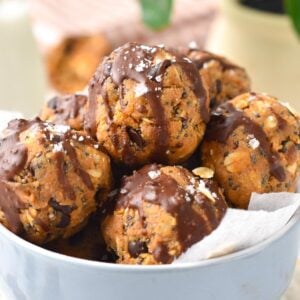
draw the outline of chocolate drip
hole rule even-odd
[[[34,121],[28,121],[21,119],[19,120],[14,120],[9,123],[5,133],[6,133],[6,136],[0,140],[0,179],[5,180],[12,180],[14,176],[18,174],[24,167],[26,163],[27,159],[27,149],[19,140],[19,134],[26,130],[32,125]]]
[[[129,43],[115,51],[112,58],[109,57],[105,59],[92,80],[89,92],[89,109],[86,118],[87,129],[95,136],[97,128],[96,116],[97,102],[97,97],[102,96],[105,107],[106,107],[107,121],[109,125],[112,123],[113,113],[109,104],[108,96],[103,86],[107,79],[111,78],[114,84],[118,87],[120,103],[124,105],[122,82],[126,79],[130,79],[145,86],[145,94],[143,95],[149,102],[155,122],[156,127],[155,134],[155,141],[157,145],[155,153],[152,154],[152,159],[159,162],[166,161],[166,152],[169,138],[168,131],[168,123],[165,118],[163,106],[161,102],[161,95],[163,88],[163,79],[167,69],[174,64],[180,66],[192,84],[192,88],[196,96],[199,100],[202,116],[206,123],[209,117],[207,103],[206,94],[199,75],[195,67],[189,59],[172,50],[165,50],[172,55],[172,59],[165,59],[161,62],[155,63],[155,58],[158,52],[162,50],[160,47],[151,47],[140,45],[133,43]],[[123,161],[133,161],[134,157],[130,147],[123,147]],[[116,146],[120,143],[117,136],[114,133],[112,139]]]
[[[18,196],[15,192],[6,182],[2,181],[0,181],[0,210],[4,213],[9,229],[13,232],[17,234],[21,233],[23,228],[22,225],[19,215],[19,209],[25,208]]]
[[[130,207],[138,210],[142,223],[144,218],[143,205],[144,201],[161,206],[166,211],[176,218],[177,222],[178,239],[184,251],[193,244],[201,239],[212,231],[218,225],[226,210],[225,202],[218,199],[214,205],[220,212],[219,214],[211,213],[208,216],[210,225],[208,227],[206,220],[192,208],[191,202],[187,201],[187,198],[192,199],[191,201],[197,201],[198,204],[207,211],[214,208],[208,206],[211,201],[207,199],[202,193],[196,191],[195,195],[191,195],[172,178],[160,171],[160,166],[153,164],[144,167],[129,177],[123,178],[122,188],[117,200],[117,208],[125,208]],[[170,257],[166,254],[167,250],[164,250],[163,245],[158,249],[155,255],[158,260],[164,263],[169,263]],[[160,175],[154,179],[149,178],[149,171],[160,172]],[[217,195],[219,190],[213,190]]]
[[[99,146],[89,137],[85,136],[81,136],[67,126],[55,125],[49,123],[43,122],[38,118],[31,121],[21,120],[23,119],[11,121],[5,131],[6,136],[0,140],[0,188],[1,192],[0,203],[0,208],[3,212],[12,230],[16,232],[19,231],[21,222],[19,218],[19,212],[20,208],[25,208],[13,190],[10,181],[14,181],[14,177],[18,175],[25,167],[28,159],[27,148],[24,144],[20,142],[20,134],[29,129],[41,131],[44,135],[38,142],[44,143],[46,147],[52,146],[55,153],[55,161],[57,168],[57,176],[64,193],[67,198],[75,200],[75,193],[65,173],[66,164],[65,153],[69,155],[70,161],[75,171],[89,189],[93,189],[93,185],[89,176],[81,167],[77,158],[75,150],[73,146],[73,142],[81,142],[93,146]]]
[[[171,263],[173,261],[173,257],[169,254],[168,249],[168,247],[164,244],[159,244],[153,252],[153,255],[155,259],[159,262],[163,263],[164,264]]]
[[[58,96],[57,96],[51,99],[47,104],[49,108],[53,109],[56,116],[55,121],[55,123],[60,124],[64,124],[71,118],[73,119],[79,116],[81,110],[85,105],[87,101],[87,97],[83,95],[79,95],[75,94],[76,95]]]
[[[274,114],[277,120],[278,124],[278,128],[281,130],[285,129],[288,125],[287,121],[283,118],[276,112],[272,109],[271,109],[273,114]]]
[[[243,126],[246,131],[254,136],[259,142],[262,150],[269,164],[270,174],[280,181],[284,181],[286,177],[284,169],[280,163],[280,158],[278,153],[272,151],[272,147],[265,132],[263,130],[260,125],[256,123],[244,114],[244,112],[235,108],[231,103],[228,102],[223,104],[216,110],[212,114],[211,120],[208,126],[206,133],[206,140],[211,141],[217,141],[221,143],[225,143],[229,136],[234,130],[240,126]]]
[[[22,224],[19,215],[19,210],[25,207],[24,205],[7,181],[11,180],[22,171],[26,164],[28,155],[26,147],[21,142],[20,144],[19,136],[22,132],[28,129],[35,121],[28,121],[21,119],[11,121],[5,131],[5,136],[0,141],[0,195],[0,209],[4,214],[10,230],[19,234],[22,232]]]
[[[74,200],[75,200],[76,196],[72,186],[67,178],[66,174],[65,173],[65,162],[64,153],[62,152],[59,152],[55,153],[55,154],[57,170],[57,177],[59,182],[63,189],[64,196],[69,199]]]
[[[63,146],[69,156],[70,159],[74,169],[77,174],[82,180],[85,185],[91,190],[93,189],[93,184],[89,175],[89,174],[82,169],[78,160],[77,157],[75,149],[73,148],[71,144],[66,141],[64,141]]]
[[[242,68],[230,62],[226,59],[225,58],[211,53],[203,50],[194,49],[191,49],[187,50],[188,54],[187,55],[193,62],[197,68],[199,70],[203,68],[205,64],[211,61],[215,61],[219,62],[224,72],[225,71],[235,69],[242,69]]]

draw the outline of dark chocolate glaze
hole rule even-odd
[[[19,217],[19,210],[25,207],[15,192],[5,181],[0,181],[0,210],[4,213],[7,223],[9,229],[13,232],[17,234],[21,234],[23,229],[23,227],[21,221]]]
[[[161,166],[154,164],[143,167],[140,171],[135,171],[132,176],[124,177],[119,194],[116,201],[116,209],[132,207],[138,210],[142,223],[145,218],[143,207],[145,201],[162,207],[166,211],[176,218],[177,222],[178,239],[181,245],[183,251],[208,234],[216,228],[225,213],[226,209],[225,201],[221,198],[216,199],[216,202],[212,204],[212,201],[207,199],[202,193],[198,192],[192,195],[182,187],[171,177],[161,172],[159,176],[154,179],[150,178],[148,173],[151,171],[159,172]],[[159,249],[156,250],[154,254],[157,261],[164,263],[170,263],[170,258],[164,245],[160,245]],[[205,217],[192,208],[192,204],[196,202],[205,212]],[[218,198],[220,196],[218,189],[211,191],[215,192]],[[187,201],[188,196],[191,202]],[[214,188],[216,186],[209,186]]]
[[[207,129],[205,139],[209,141],[216,141],[224,144],[232,132],[240,126],[243,126],[246,131],[251,134],[259,141],[261,150],[262,150],[269,164],[270,174],[280,181],[284,181],[286,177],[284,169],[280,163],[280,158],[277,152],[272,151],[272,147],[265,132],[264,131],[261,126],[252,120],[241,110],[236,109],[230,102],[226,102],[217,108],[212,114],[210,122]]]
[[[168,247],[164,244],[158,244],[156,248],[154,249],[153,254],[153,255],[156,260],[157,261],[166,264],[166,263],[170,263],[172,262],[174,258],[170,255],[168,251]]]
[[[55,118],[54,122],[57,124],[66,124],[69,119],[73,119],[77,118],[81,113],[82,115],[82,110],[84,107],[87,101],[87,96],[76,94],[73,95],[59,96],[54,97],[48,101],[47,106],[53,110],[55,114]]]
[[[186,55],[191,59],[197,68],[199,70],[203,68],[205,63],[207,63],[211,61],[215,61],[219,62],[224,72],[225,71],[235,69],[242,69],[242,68],[232,63],[223,57],[214,54],[206,51],[197,49],[190,48],[185,50]]]
[[[27,159],[27,149],[19,140],[19,134],[28,129],[35,121],[28,121],[21,119],[19,120],[14,120],[9,123],[6,132],[6,136],[0,139],[0,180],[12,180],[14,176],[18,174],[24,167],[26,163]]]
[[[272,114],[274,114],[277,120],[278,124],[278,128],[281,130],[285,129],[288,125],[287,121],[283,118],[282,119],[281,115],[274,111],[276,110],[272,109],[271,108]]]
[[[25,208],[17,195],[13,190],[11,183],[14,183],[14,177],[18,175],[26,166],[28,157],[27,148],[24,144],[20,142],[20,134],[27,130],[35,130],[35,128],[43,133],[43,137],[38,140],[39,143],[44,143],[46,147],[52,144],[55,155],[55,161],[57,168],[57,176],[66,198],[73,200],[75,199],[75,192],[65,173],[67,167],[66,162],[65,155],[68,155],[71,164],[82,181],[89,189],[93,189],[93,185],[89,175],[81,167],[77,158],[76,152],[73,146],[75,141],[77,142],[80,135],[73,131],[66,125],[61,132],[56,130],[53,124],[43,122],[38,118],[30,121],[21,119],[11,121],[5,131],[5,136],[0,141],[0,188],[1,192],[0,203],[0,208],[4,213],[11,230],[15,232],[20,232],[21,224],[19,217],[19,209]],[[84,136],[82,143],[88,144],[93,146],[97,145],[91,137]],[[54,149],[54,146],[61,144],[58,149]],[[63,223],[67,223],[65,217]]]
[[[97,126],[96,114],[97,108],[97,99],[101,94],[106,109],[107,119],[107,123],[111,125],[113,117],[112,107],[109,103],[107,92],[103,86],[109,77],[119,90],[119,100],[122,107],[126,106],[123,97],[123,86],[122,84],[125,79],[130,79],[144,85],[147,90],[143,96],[149,101],[156,127],[154,138],[157,146],[155,151],[152,156],[152,160],[160,162],[166,161],[166,152],[169,140],[168,127],[168,123],[164,114],[164,109],[160,99],[163,88],[163,79],[167,69],[172,65],[178,65],[190,80],[194,93],[199,100],[199,104],[203,120],[207,122],[209,117],[207,99],[206,93],[197,70],[191,61],[187,58],[173,50],[165,50],[157,46],[150,47],[141,45],[134,43],[129,43],[115,50],[111,56],[106,58],[95,74],[90,84],[89,93],[89,106],[85,121],[86,125],[86,129],[90,132],[92,136],[96,136]],[[121,146],[117,135],[113,133],[112,140],[116,147],[122,150],[123,161],[131,163],[135,160],[131,147]],[[160,51],[165,51],[171,55],[173,59],[165,59],[159,62],[155,63],[155,57]]]

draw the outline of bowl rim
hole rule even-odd
[[[25,248],[29,252],[43,257],[44,258],[53,260],[67,264],[72,264],[77,266],[106,270],[122,272],[132,271],[139,272],[150,272],[157,271],[161,272],[170,271],[191,269],[212,266],[218,264],[224,264],[233,260],[237,260],[253,256],[278,240],[295,227],[300,220],[300,209],[298,209],[286,225],[277,232],[267,239],[255,245],[245,249],[229,254],[223,256],[195,262],[188,262],[177,264],[155,265],[125,265],[101,262],[78,258],[73,257],[51,251],[29,242],[16,235],[0,224],[0,236],[4,235],[6,239],[12,242],[21,248]]]

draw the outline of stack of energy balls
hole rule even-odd
[[[170,263],[195,243],[207,236],[220,224],[228,206],[246,209],[252,192],[263,193],[287,191],[294,192],[300,169],[299,149],[300,139],[299,115],[273,97],[258,93],[250,92],[250,80],[245,70],[222,57],[196,49],[177,49],[128,43],[112,52],[100,65],[90,82],[88,95],[71,95],[55,97],[46,104],[39,117],[31,121],[17,120],[10,122],[0,142],[0,222],[17,234],[32,242],[62,253],[84,258],[128,264],[163,264]]]

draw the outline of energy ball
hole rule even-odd
[[[78,36],[68,37],[64,39],[56,46],[49,51],[46,56],[46,64],[49,80],[53,88],[61,93],[73,93],[84,89],[95,71],[105,55],[109,54],[111,50],[111,46],[106,36],[99,34],[87,36]]]
[[[87,96],[78,94],[73,95],[55,96],[48,101],[45,105],[43,109],[40,114],[40,118],[45,121],[57,124],[65,125],[69,125],[72,129],[79,130],[83,130],[85,109],[86,111]]]
[[[296,188],[296,183],[299,173],[300,161],[299,157],[300,129],[299,117],[274,98],[265,94],[245,93],[221,105],[213,112],[202,147],[202,163],[215,171],[216,179],[225,191],[226,198],[235,206],[241,208],[248,208],[249,200],[252,192],[263,193],[288,191],[293,193]]]
[[[124,177],[120,190],[115,200],[115,207],[112,213],[108,213],[102,224],[102,232],[109,249],[113,249],[118,257],[118,263],[125,264],[168,264],[195,243],[199,241],[209,234],[218,226],[226,211],[227,206],[223,196],[215,181],[208,179],[201,179],[182,167],[172,166],[162,166],[153,164],[145,166],[138,171],[134,171],[132,176]]]
[[[89,99],[86,117],[86,128],[92,136],[96,136],[98,140],[108,152],[115,162],[131,167],[139,166],[151,162],[155,162],[175,164],[186,160],[194,151],[202,139],[209,116],[208,111],[209,107],[207,91],[203,86],[197,70],[189,59],[172,50],[157,46],[147,46],[134,43],[129,43],[117,49],[108,57],[101,64],[90,83],[89,90]]]
[[[250,91],[251,87],[250,79],[244,68],[238,66],[225,58],[205,51],[194,48],[189,48],[191,49],[185,50],[185,54],[194,62],[208,90],[209,88],[210,105],[212,109],[224,102],[228,101],[241,94]]]
[[[73,131],[67,126],[43,122],[38,118],[31,121],[23,120],[15,120],[10,122],[0,141],[0,222],[13,232],[36,244],[42,244],[60,237],[67,238],[81,229],[87,221],[89,216],[105,199],[105,195],[109,192],[111,181],[110,158],[100,150],[100,145],[85,134]]]

